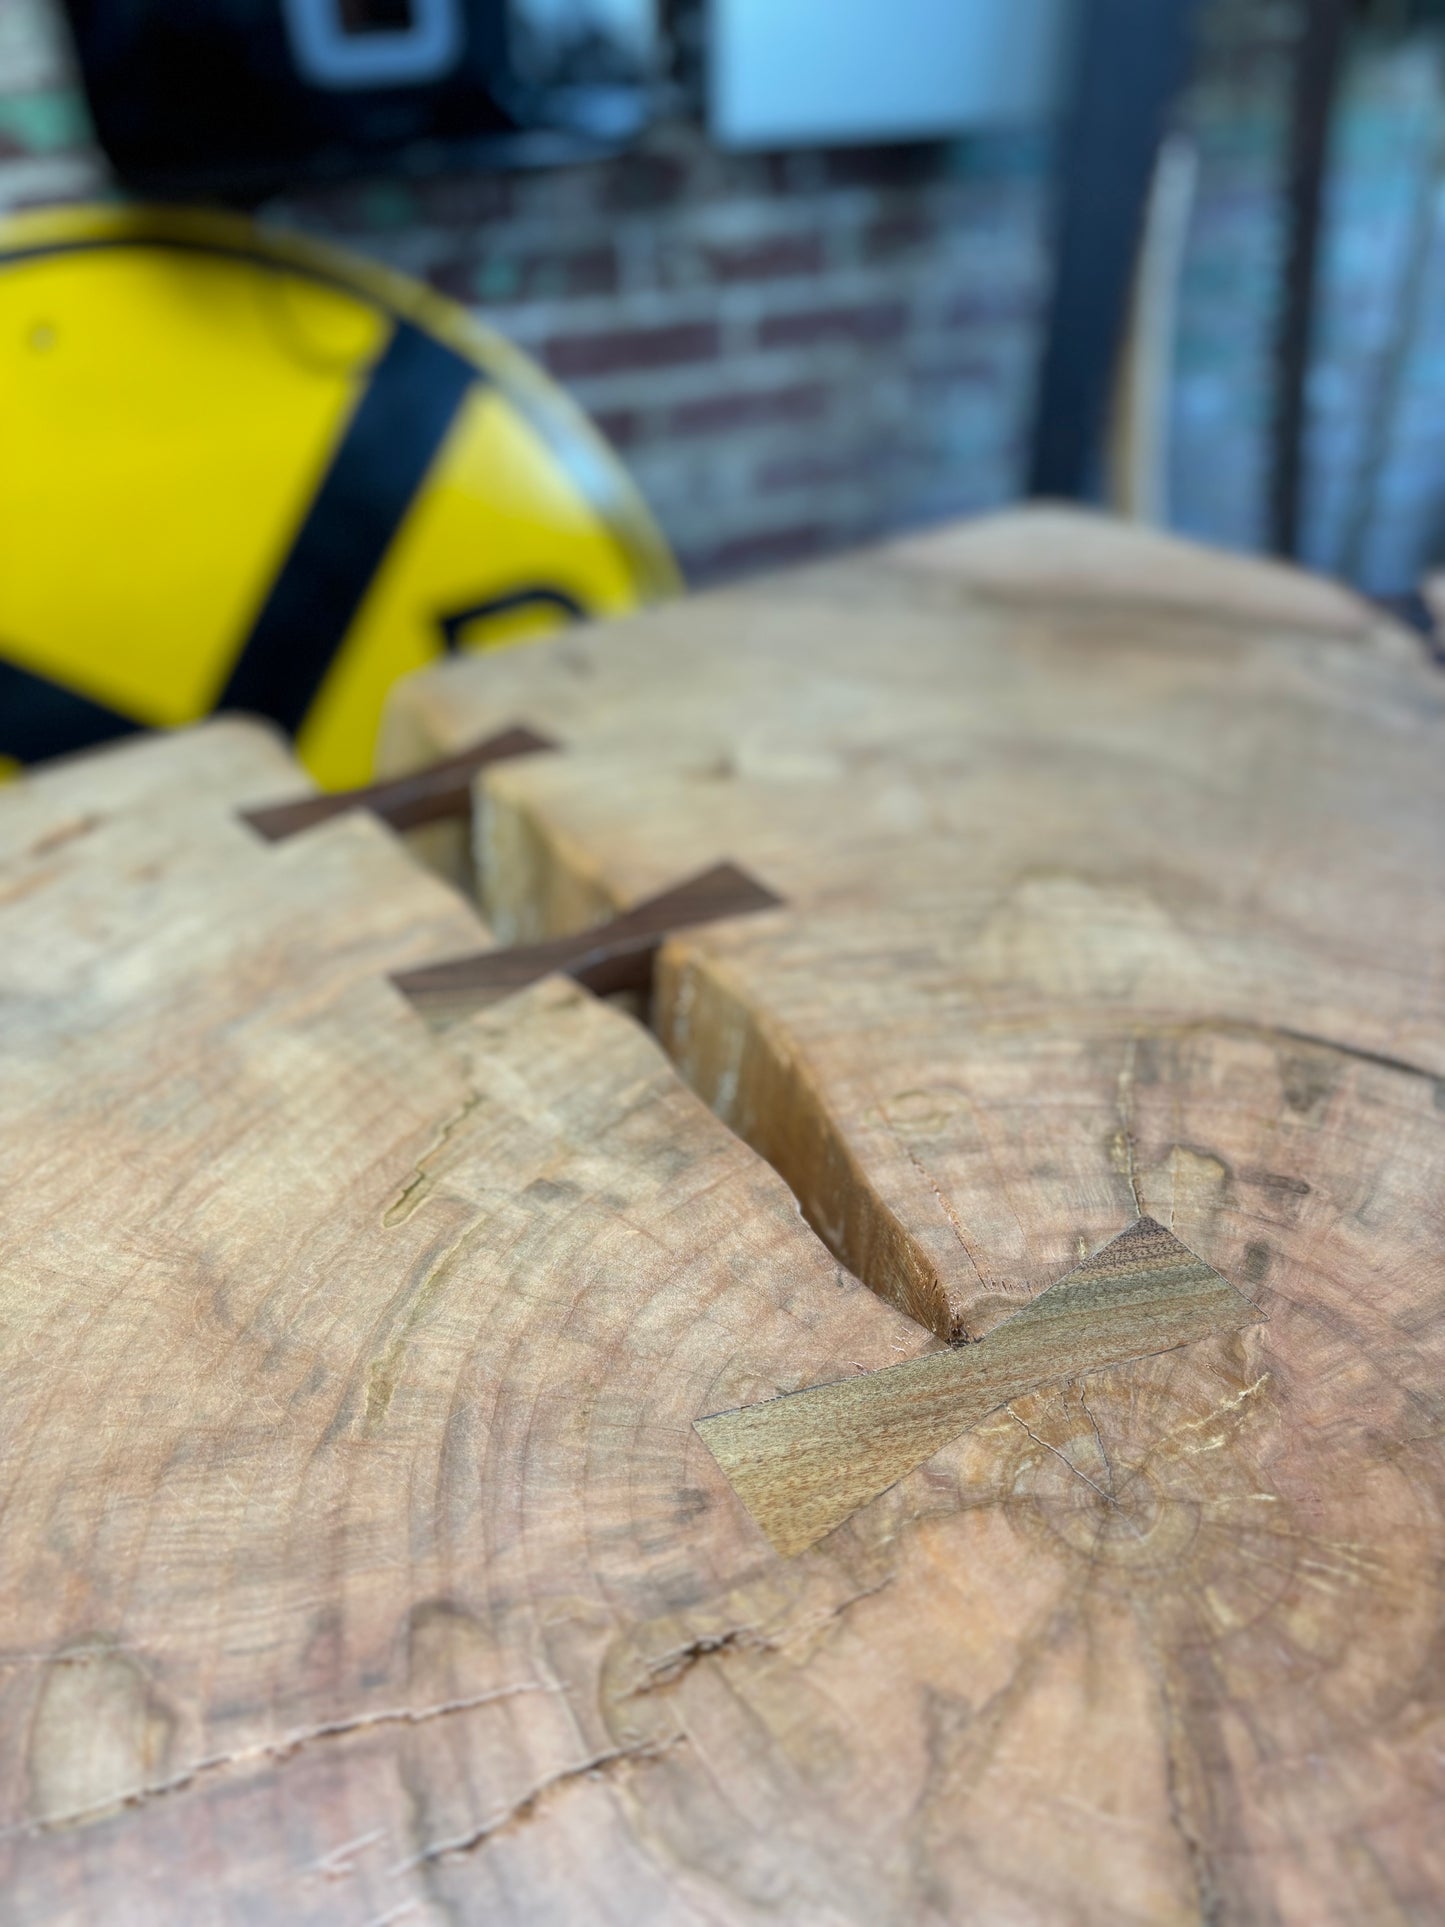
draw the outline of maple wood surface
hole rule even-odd
[[[223,724],[59,767],[0,796],[0,1142],[6,1206],[0,1261],[0,1467],[4,1476],[4,1633],[0,1653],[0,1914],[35,1922],[749,1919],[784,1891],[825,1917],[896,1904],[912,1876],[846,1836],[867,1788],[823,1815],[802,1857],[760,1823],[811,1753],[826,1808],[835,1719],[821,1683],[794,1710],[712,1696],[693,1663],[738,1643],[741,1671],[807,1668],[824,1653],[866,1671],[869,1610],[888,1572],[885,1555],[844,1544],[808,1571],[786,1567],[760,1536],[692,1428],[698,1413],[897,1362],[931,1341],[840,1270],[804,1225],[780,1180],[688,1093],[638,1024],[555,978],[438,1038],[390,983],[389,972],[484,939],[472,913],[359,814],[268,847],[235,812],[296,782],[284,755],[258,730]],[[900,1742],[895,1811],[927,1781],[919,1707]],[[769,1738],[800,1711],[818,1730]]]
[[[286,754],[261,730],[229,722],[54,767],[0,793],[0,1504],[0,1916],[32,1922],[1367,1922],[1433,1919],[1445,1898],[1439,1827],[1445,1523],[1439,690],[1405,638],[1330,585],[1051,512],[968,528],[440,671],[397,698],[393,765],[521,724],[565,745],[483,778],[478,854],[496,933],[554,937],[732,859],[785,902],[672,940],[658,963],[655,1043],[633,1019],[556,976],[439,1025],[393,981],[486,944],[478,916],[371,818],[353,814],[268,845],[239,816],[298,787]]]
[[[674,937],[659,959],[655,1024],[685,1079],[787,1178],[808,1220],[847,1266],[928,1330],[987,1348],[1074,1267],[1146,1217],[1252,1302],[1262,1321],[1018,1396],[802,1556],[872,1530],[905,1490],[963,1466],[937,1511],[962,1503],[981,1537],[967,1568],[976,1688],[936,1720],[958,1842],[947,1854],[983,1919],[1412,1919],[1441,1906],[1441,1853],[1427,1814],[1438,1792],[1441,1503],[1442,1203],[1445,1168],[1445,686],[1412,640],[1333,585],[1064,512],[1031,510],[745,585],[510,655],[452,663],[399,692],[389,754],[422,757],[507,719],[555,733],[567,751],[490,773],[478,787],[479,887],[492,926],[506,937],[546,937],[599,919],[709,862],[734,860],[785,899],[779,911]],[[789,1400],[778,1412],[704,1419],[743,1496],[784,1546],[812,1538],[810,1452],[842,1432]],[[1109,1898],[1077,1875],[1076,1828],[1089,1834],[1117,1882]],[[850,1505],[873,1488],[850,1459],[836,1481]],[[727,1440],[768,1439],[780,1477]],[[997,1676],[982,1655],[1021,1652],[1029,1656]]]
[[[519,651],[453,663],[402,688],[391,725],[392,751],[431,755],[506,716],[554,731],[569,748],[488,773],[477,827],[483,905],[500,937],[545,938],[593,922],[714,862],[735,861],[783,899],[787,909],[667,945],[659,966],[658,1030],[690,1082],[787,1177],[813,1223],[854,1270],[945,1337],[968,1332],[974,1298],[1041,1289],[1117,1230],[1131,1195],[1118,1153],[1096,1154],[1130,1126],[1117,1056],[1204,1021],[1292,1035],[1289,1050],[1353,1050],[1445,1074],[1445,681],[1410,640],[1337,587],[1273,565],[1219,555],[1079,513],[1032,509],[950,529]],[[1101,1119],[1059,1143],[1060,1093],[1045,1108],[1035,1085],[1087,1076],[1086,1048]],[[1079,1005],[1091,1036],[1121,1013],[1117,1044],[1049,1042]]]

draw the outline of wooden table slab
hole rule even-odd
[[[567,746],[487,773],[478,828],[483,903],[499,935],[552,936],[730,858],[787,901],[787,911],[676,940],[663,960],[657,1027],[690,1082],[788,1178],[811,1219],[850,1267],[944,1337],[974,1333],[983,1300],[1035,1292],[1118,1228],[1153,1157],[1169,1167],[1174,1139],[1130,1153],[1136,1062],[1206,1023],[1280,1042],[1290,1063],[1352,1054],[1445,1075],[1445,681],[1409,639],[1332,584],[1073,514],[1035,509],[933,535],[504,655],[458,661],[403,688],[391,738],[429,756],[518,718]],[[1168,1221],[1174,1179],[1155,1178],[1150,1196]],[[1273,1170],[1271,1145],[1259,1143],[1244,1163]]]
[[[5,1630],[0,1655],[0,1887],[6,1919],[36,1921],[719,1918],[779,1881],[846,1918],[852,1877],[885,1906],[899,1874],[868,1865],[882,1816],[850,1843],[846,1802],[797,1860],[784,1839],[750,1845],[753,1867],[734,1866],[743,1805],[786,1797],[791,1745],[772,1741],[769,1668],[869,1671],[867,1627],[892,1563],[870,1546],[796,1570],[770,1552],[691,1427],[697,1414],[899,1360],[930,1341],[842,1272],[805,1228],[781,1182],[687,1092],[637,1024],[555,980],[439,1041],[387,983],[389,970],[485,936],[466,907],[360,816],[270,848],[235,813],[298,781],[269,737],[225,724],[55,769],[0,798],[3,1246],[0,1250]],[[732,1648],[762,1707],[727,1696],[688,1734],[693,1662]],[[900,1742],[894,1809],[927,1783],[918,1709]]]
[[[56,767],[0,794],[0,1420],[5,1626],[0,1645],[0,1917],[34,1923],[1419,1921],[1441,1911],[1442,1191],[1439,688],[1406,639],[1329,585],[1080,523],[1025,516],[452,668],[408,690],[393,721],[396,757],[525,720],[567,747],[487,775],[478,844],[497,931],[555,933],[730,855],[788,899],[780,909],[681,935],[662,954],[655,1011],[670,1060],[634,1019],[559,978],[430,1024],[391,979],[491,941],[472,908],[360,814],[267,845],[238,814],[303,785],[271,736],[231,721]]]
[[[1001,1434],[971,1432],[969,1486],[1007,1544],[975,1518],[969,1608],[948,1639],[1011,1653],[1025,1624],[1032,1658],[958,1713],[955,1864],[1000,1919],[1407,1919],[1440,1906],[1442,1868],[1427,1823],[1442,1716],[1431,1647],[1441,1621],[1441,1369],[1445,1338],[1445,685],[1411,639],[1332,584],[1059,511],[1027,511],[749,585],[504,657],[457,661],[402,690],[390,727],[393,756],[434,754],[514,720],[561,739],[565,752],[490,771],[479,789],[480,888],[495,929],[529,938],[579,926],[720,859],[736,861],[787,900],[779,912],[675,937],[661,961],[655,1022],[683,1076],[782,1173],[839,1261],[940,1338],[984,1342],[1134,1223],[1157,1221],[1252,1302],[1263,1322],[1010,1405]],[[1122,1870],[1113,1898],[1053,1863],[1077,1823]],[[793,1497],[758,1490],[771,1461],[761,1447],[738,1484],[786,1544]],[[1178,1888],[1128,1886],[1134,1853],[1176,1860]],[[848,1431],[834,1413],[806,1447]]]

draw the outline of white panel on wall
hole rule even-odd
[[[509,0],[509,11],[514,28],[545,44],[577,46],[589,41],[605,43],[644,69],[654,64],[657,35],[657,0]]]
[[[1072,12],[1069,0],[710,0],[709,117],[713,137],[724,146],[757,147],[919,139],[1046,116],[1057,99]]]

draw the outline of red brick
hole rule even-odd
[[[666,419],[666,434],[681,437],[724,433],[762,424],[816,421],[826,412],[831,392],[824,383],[801,383],[766,391],[715,395],[673,407]]]
[[[671,288],[774,282],[817,275],[826,264],[826,247],[822,234],[806,231],[711,242],[695,240],[685,230],[659,239],[656,270],[660,285]]]
[[[774,315],[764,318],[758,326],[758,340],[763,347],[813,346],[834,342],[874,345],[899,338],[907,324],[908,310],[903,301],[884,301]]]
[[[716,358],[720,350],[720,332],[716,322],[688,322],[552,336],[543,346],[542,357],[555,375],[568,379],[671,366]]]
[[[937,244],[939,237],[939,224],[927,214],[917,210],[906,210],[887,215],[872,222],[865,229],[861,238],[861,252],[865,260],[874,263],[884,263],[902,258]]]
[[[824,454],[792,454],[763,463],[756,471],[754,478],[757,487],[765,493],[791,488],[810,488],[826,487],[836,482],[841,474],[845,476],[858,473],[864,465],[855,455],[841,454],[836,448]],[[877,460],[877,449],[871,451],[871,460]]]
[[[624,448],[632,445],[642,438],[642,417],[637,410],[620,409],[592,412],[591,419],[593,424],[614,447]]]
[[[823,268],[826,255],[821,235],[804,233],[766,238],[749,243],[706,246],[701,253],[712,278],[724,283],[768,280],[817,273]]]
[[[684,569],[688,580],[695,583],[776,567],[821,553],[838,545],[842,539],[839,532],[823,523],[809,523],[787,528],[761,531],[735,538],[709,550],[684,554]]]
[[[622,155],[603,171],[603,205],[616,210],[652,209],[693,197],[691,191],[697,185],[698,163],[676,155],[634,153]]]

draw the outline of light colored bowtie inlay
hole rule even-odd
[[[879,1371],[701,1419],[696,1428],[751,1514],[779,1552],[789,1556],[808,1548],[962,1432],[1014,1399],[1058,1381],[1166,1351],[1260,1321],[1262,1313],[1154,1219],[1142,1218],[1020,1311],[974,1344],[925,1355]]]

